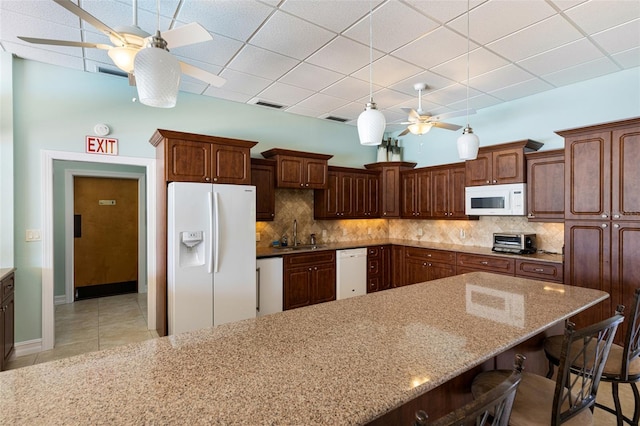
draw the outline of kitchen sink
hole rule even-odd
[[[300,244],[296,246],[283,246],[285,247],[280,246],[274,247],[276,249],[282,251],[287,251],[308,250],[314,250],[327,247],[325,245],[311,244]]]

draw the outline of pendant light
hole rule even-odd
[[[140,103],[150,106],[162,108],[171,108],[176,105],[181,73],[180,65],[177,59],[168,52],[166,41],[162,37],[158,29],[156,35],[152,37],[148,45],[137,53],[134,60],[134,70]],[[159,0],[157,0],[157,9],[158,23],[157,28],[159,28]]]
[[[469,17],[470,13],[469,0],[467,0],[467,82],[466,87],[467,91],[466,102],[466,108],[467,126],[463,129],[463,133],[457,140],[457,147],[460,160],[472,160],[477,158],[479,146],[479,139],[477,135],[473,133],[472,129],[469,125],[469,51],[470,27],[469,23],[470,19]]]
[[[372,89],[372,73],[373,51],[372,11],[371,0],[370,1],[369,27],[370,31],[370,62],[369,66],[370,92],[370,97],[365,109],[358,117],[357,124],[360,144],[370,146],[381,144],[386,125],[386,121],[384,115],[380,111],[376,109],[376,105],[373,100]]]

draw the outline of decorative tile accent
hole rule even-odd
[[[280,240],[285,232],[291,241],[293,233],[293,221],[297,219],[298,238],[301,243],[309,243],[309,235],[315,232],[318,243],[330,243],[369,239],[381,239],[388,238],[438,242],[471,246],[492,247],[493,232],[520,232],[537,234],[538,249],[552,252],[561,253],[564,242],[564,223],[550,223],[530,222],[524,217],[505,217],[493,216],[481,217],[479,221],[419,220],[400,219],[320,220],[313,220],[313,190],[283,189],[276,189],[276,214],[274,222],[257,222],[255,231],[260,234],[260,241],[256,243],[258,247],[269,247],[274,240]],[[464,238],[460,235],[464,230]]]

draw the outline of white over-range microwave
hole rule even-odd
[[[482,186],[465,187],[465,215],[482,216],[490,215],[503,216],[522,216],[526,214],[526,184],[521,183],[515,184],[492,185]]]

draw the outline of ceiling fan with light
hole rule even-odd
[[[133,0],[134,18],[134,25],[118,26],[113,29],[74,3],[70,0],[52,0],[108,36],[112,45],[107,44],[36,38],[20,36],[18,38],[29,43],[87,48],[96,48],[106,50],[111,59],[117,67],[131,75],[135,73],[135,58],[139,52],[148,47],[159,47],[166,50],[211,40],[213,39],[210,33],[203,27],[197,23],[192,23],[173,29],[161,32],[157,31],[156,35],[149,34],[137,26],[137,11],[136,0]],[[226,82],[224,78],[184,62],[178,61],[181,72],[216,87],[220,87]]]
[[[436,127],[454,131],[462,128],[462,126],[441,122],[441,119],[465,115],[468,111],[458,111],[432,116],[425,113],[422,108],[422,91],[427,88],[427,83],[414,83],[414,89],[418,91],[418,109],[416,110],[409,108],[402,108],[402,110],[408,113],[408,121],[400,123],[404,125],[408,125],[406,129],[397,136],[403,136],[409,133],[420,135],[427,133],[432,127]],[[470,110],[469,113],[475,113],[475,110]]]

